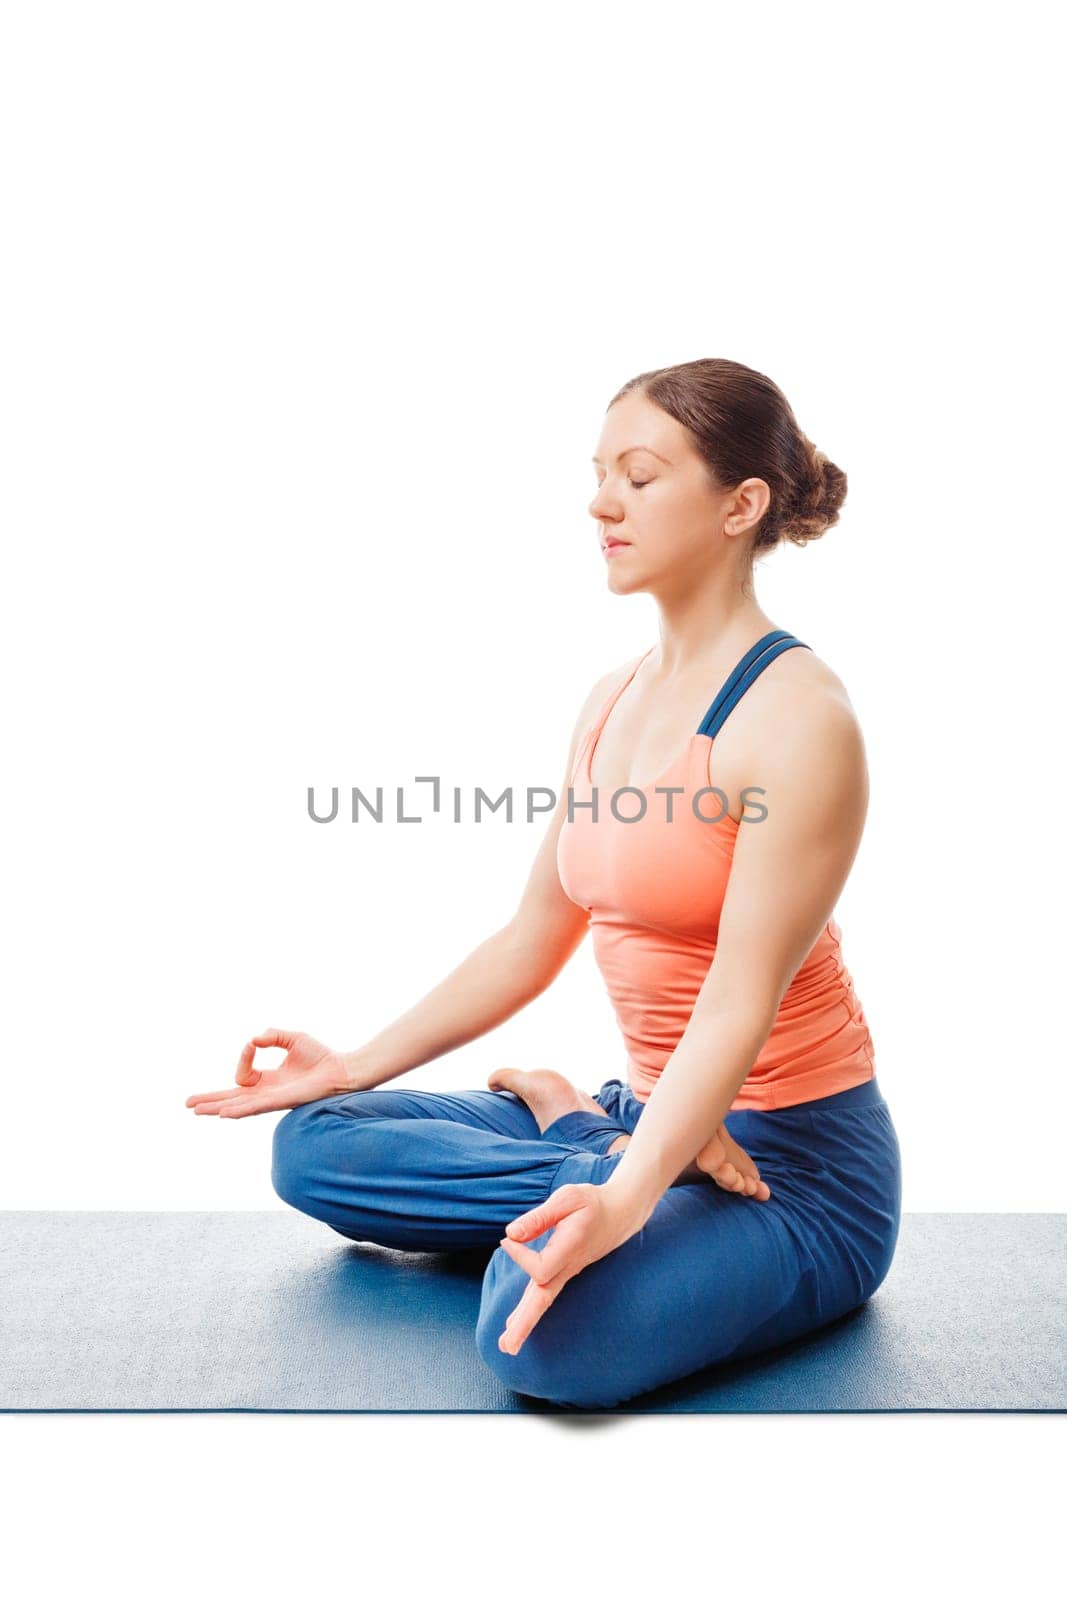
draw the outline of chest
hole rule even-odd
[[[714,938],[729,876],[738,823],[727,807],[725,793],[708,785],[711,738],[692,734],[684,747],[647,785],[607,787],[596,764],[597,786],[590,783],[589,740],[579,754],[557,847],[557,866],[563,890],[597,920],[662,930],[664,934],[700,940]]]

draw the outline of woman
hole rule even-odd
[[[608,1407],[702,1368],[782,1344],[834,1320],[870,1297],[888,1272],[899,1230],[901,1183],[897,1136],[876,1080],[871,1036],[843,959],[833,911],[860,843],[869,794],[862,734],[842,683],[806,644],[773,625],[752,594],[752,563],[784,539],[804,544],[837,521],[847,479],[800,431],[783,393],[765,376],[731,361],[710,358],[637,376],[609,404],[594,462],[598,488],[591,505],[613,593],[649,592],[659,607],[659,644],[593,686],[573,729],[563,789],[516,914],[409,1012],[359,1049],[341,1055],[305,1035],[270,1029],[244,1046],[233,1089],[189,1098],[195,1112],[237,1117],[292,1107],[275,1127],[272,1181],[281,1198],[351,1239],[407,1249],[490,1248],[476,1333],[479,1354],[512,1389],[571,1407]],[[627,1082],[613,1077],[592,1097],[556,1071],[495,1070],[486,1089],[447,1094],[376,1087],[491,1030],[547,989],[589,930],[627,1048]],[[256,1068],[257,1048],[285,1048],[280,1068]]]

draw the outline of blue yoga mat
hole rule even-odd
[[[552,1412],[560,1407],[510,1391],[483,1365],[474,1344],[481,1280],[490,1252],[408,1253],[348,1242],[300,1212],[154,1212],[0,1211],[0,1411]],[[892,1271],[869,1303],[815,1334],[754,1358],[711,1368],[618,1406],[618,1413],[1053,1411],[1067,1410],[1067,1214],[904,1214]]]

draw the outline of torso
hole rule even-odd
[[[767,644],[764,630],[748,640],[757,664],[741,678],[745,643],[667,683],[655,677],[655,647],[596,687],[593,713],[579,742],[570,777],[574,810],[561,825],[556,852],[560,884],[570,899],[587,910],[596,954],[628,1051],[627,1080],[644,1101],[683,1033],[712,958],[739,828],[753,821],[751,787],[761,791],[761,758],[786,731],[802,730],[816,695],[847,697],[839,679],[806,646]],[[841,952],[840,929],[831,915],[799,967],[780,1005],[775,1024],[731,1109],[772,1108],[837,1092],[874,1076],[873,1042]],[[697,805],[699,790],[715,791]]]

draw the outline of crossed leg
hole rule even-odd
[[[351,1239],[418,1251],[496,1246],[509,1221],[542,1202],[559,1182],[603,1181],[620,1157],[603,1155],[601,1147],[627,1129],[598,1110],[604,1129],[584,1127],[585,1140],[568,1140],[563,1130],[591,1120],[585,1112],[559,1119],[542,1133],[530,1108],[515,1094],[481,1089],[456,1093],[371,1089],[328,1097],[292,1109],[275,1124],[271,1177],[279,1197]]]

